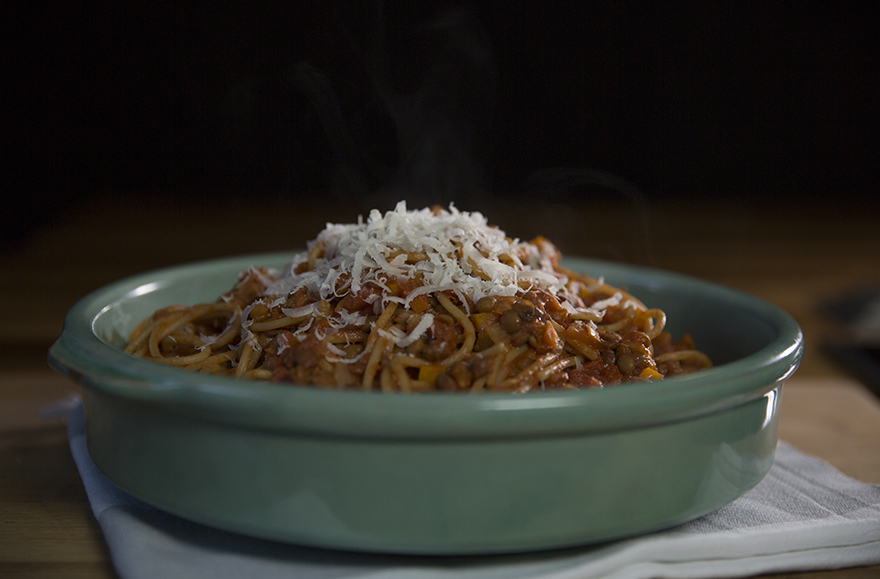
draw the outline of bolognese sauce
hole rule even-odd
[[[241,273],[238,283],[214,303],[166,307],[141,322],[131,334],[126,352],[151,360],[196,371],[283,383],[392,392],[445,391],[524,392],[549,389],[602,387],[627,382],[653,380],[710,367],[711,362],[686,335],[676,340],[665,330],[666,316],[662,309],[650,308],[623,289],[561,266],[558,248],[542,236],[527,242],[511,239],[477,212],[461,212],[454,207],[408,210],[404,202],[384,214],[374,210],[366,221],[346,225],[330,224],[282,270],[254,266]]]

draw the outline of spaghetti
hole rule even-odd
[[[479,213],[459,212],[454,206],[408,211],[404,202],[383,215],[375,209],[366,221],[346,225],[330,224],[282,270],[253,267],[242,273],[237,283],[215,303],[165,307],[143,321],[132,331],[126,351],[136,356],[195,371],[316,386],[388,391],[527,391],[558,388],[599,387],[631,381],[652,380],[709,367],[712,361],[686,336],[675,342],[665,329],[665,312],[648,307],[624,290],[560,266],[558,249],[542,236],[528,243],[508,238]]]

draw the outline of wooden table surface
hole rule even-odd
[[[103,194],[86,197],[3,251],[0,268],[3,313],[0,334],[0,577],[115,577],[107,549],[70,454],[63,418],[41,416],[41,408],[78,393],[78,387],[51,371],[45,362],[46,350],[61,332],[64,313],[87,292],[127,275],[166,265],[234,254],[299,248],[329,221],[353,221],[363,210],[357,204],[330,202],[307,204],[282,196],[240,201],[230,195],[213,201],[197,196]],[[836,329],[817,309],[820,301],[850,290],[880,283],[880,234],[877,229],[878,207],[784,204],[673,201],[656,203],[633,220],[633,205],[577,199],[544,204],[537,211],[521,201],[479,199],[463,210],[480,210],[514,237],[527,238],[543,232],[567,253],[628,262],[682,272],[749,292],[789,311],[802,326],[807,342],[802,366],[784,389],[779,436],[803,452],[823,458],[846,474],[864,482],[880,483],[880,399],[824,354],[819,343]],[[807,579],[880,577],[880,566],[783,575]]]

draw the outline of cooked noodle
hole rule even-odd
[[[657,379],[712,366],[708,356],[695,349],[689,335],[675,342],[665,329],[666,313],[648,307],[624,290],[559,266],[559,252],[549,241],[540,237],[528,243],[509,239],[499,229],[488,226],[481,214],[435,208],[409,212],[403,203],[384,215],[374,210],[366,223],[329,226],[282,271],[253,267],[242,273],[236,286],[214,303],[165,307],[140,323],[131,334],[126,351],[136,356],[195,371],[326,387],[408,392],[431,391],[500,391],[521,392],[557,388],[598,387],[625,382]]]

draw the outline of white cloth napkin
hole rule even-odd
[[[71,412],[68,429],[71,448],[95,516],[103,531],[116,570],[123,579],[157,578],[217,579],[250,577],[271,578],[341,579],[440,578],[491,579],[544,578],[563,579],[611,578],[615,579],[723,577],[742,577],[766,573],[828,569],[880,564],[880,485],[869,485],[847,478],[828,464],[803,454],[783,442],[778,445],[775,463],[763,481],[743,497],[713,513],[675,528],[636,538],[589,547],[511,556],[427,557],[372,555],[314,549],[255,539],[202,526],[165,513],[125,493],[101,475],[88,456],[84,437],[82,406]]]

